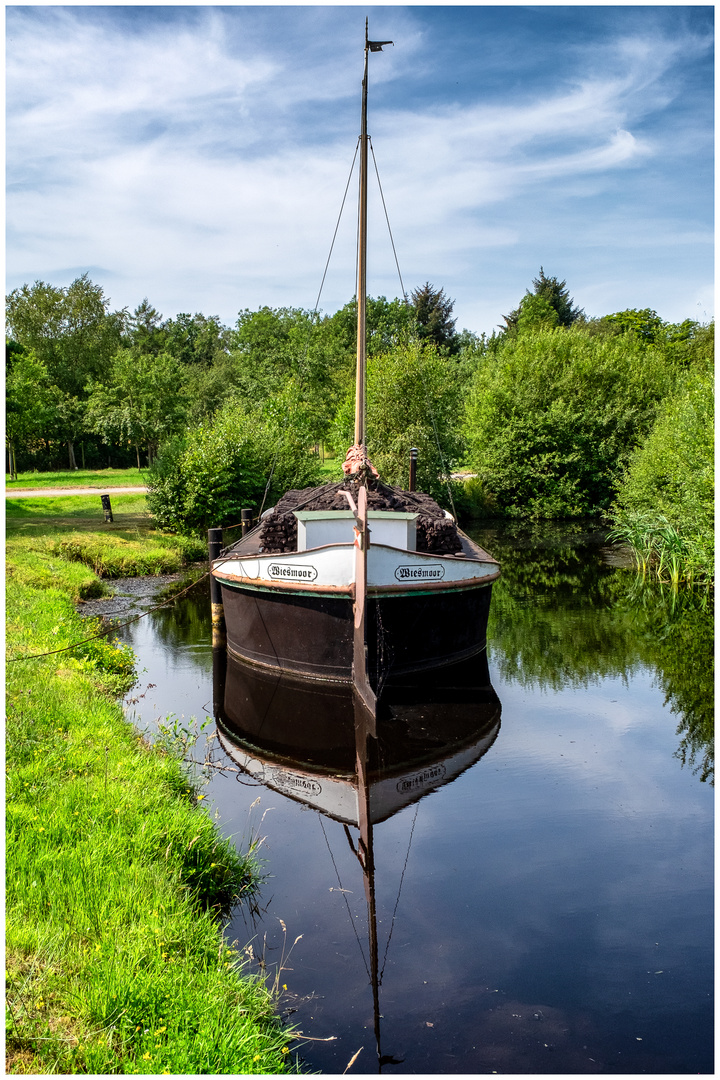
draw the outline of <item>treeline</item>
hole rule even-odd
[[[419,486],[463,512],[486,516],[560,518],[614,513],[617,529],[673,529],[692,545],[695,563],[709,566],[712,511],[712,327],[690,320],[670,325],[649,309],[623,311],[592,319],[576,306],[564,282],[541,271],[499,330],[489,336],[456,331],[452,300],[428,283],[406,300],[368,299],[368,444],[371,457],[388,482],[405,484],[410,446],[420,448]],[[232,328],[212,316],[180,314],[165,321],[146,298],[133,313],[112,310],[101,289],[85,275],[64,289],[38,282],[14,291],[7,299],[7,428],[9,469],[68,465],[153,464],[151,506],[160,523],[182,530],[237,520],[239,509],[318,479],[318,446],[343,454],[352,441],[356,303],[351,301],[330,317],[297,308],[242,310]],[[464,486],[446,479],[463,464],[477,475]],[[659,557],[648,540],[648,561]]]
[[[356,302],[352,301],[331,317],[291,308],[240,311],[235,327],[225,327],[216,316],[180,314],[165,320],[146,298],[134,311],[112,311],[102,289],[83,274],[65,289],[40,282],[14,290],[6,299],[6,319],[9,336],[6,360],[8,470],[78,467],[81,452],[88,467],[125,464],[150,465],[167,440],[207,420],[229,401],[257,403],[290,396],[301,408],[313,442],[326,438],[354,375]],[[409,303],[381,298],[368,301],[368,336],[371,355],[419,338],[455,352],[459,347],[453,321],[442,313],[453,305],[429,285],[416,291]]]

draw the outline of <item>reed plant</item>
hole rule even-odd
[[[205,806],[202,784],[189,777],[177,755],[150,745],[126,722],[115,696],[134,682],[134,657],[126,645],[101,637],[81,648],[30,659],[88,637],[88,626],[73,608],[73,564],[55,554],[55,586],[49,587],[43,575],[17,574],[16,558],[10,557],[7,593],[7,706],[6,969],[7,973],[6,1068],[9,1073],[143,1073],[147,1074],[282,1073],[294,1070],[288,1032],[277,1019],[275,993],[257,976],[248,974],[245,955],[228,947],[223,938],[223,917],[234,905],[255,899],[262,879],[256,843],[250,835],[239,846],[221,836]]]
[[[656,576],[658,580],[676,587],[681,583],[694,584],[710,587],[714,581],[713,549],[711,541],[701,533],[685,535],[663,515],[646,512],[618,511],[612,515],[613,526],[607,537],[609,541],[626,545],[630,549],[637,568],[644,575]]]

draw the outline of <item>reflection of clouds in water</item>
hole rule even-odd
[[[675,759],[677,718],[668,710],[655,673],[645,668],[636,672],[631,682],[609,678],[584,691],[570,690],[534,694],[496,678],[495,683],[503,703],[503,739],[497,751],[505,750],[511,733],[517,733],[512,753],[503,764],[503,768],[524,773],[530,767],[530,782],[539,786],[533,797],[544,792],[546,800],[551,798],[549,778],[555,783],[583,786],[577,810],[599,808],[611,815],[640,813],[655,817],[691,817],[708,797],[691,773]],[[684,792],[681,806],[666,798],[668,784]],[[642,768],[628,769],[628,761],[641,754]],[[513,813],[523,806],[523,796],[520,792],[520,802],[508,812]]]
[[[374,828],[380,961],[393,928],[380,993],[383,1053],[403,1057],[411,1072],[688,1072],[700,1069],[710,1023],[702,1008],[711,988],[711,853],[709,832],[712,792],[675,759],[677,722],[651,669],[638,666],[631,676],[594,677],[583,687],[540,691],[499,676],[496,663],[491,674],[503,711],[501,731],[485,756],[463,774]],[[361,870],[340,825],[270,790],[217,776],[209,790],[225,831],[236,835],[239,846],[252,827],[268,838],[260,853],[270,875],[261,893],[266,912],[257,925],[239,910],[228,932],[243,945],[253,936],[271,965],[280,961],[284,947],[302,933],[285,976],[300,1027],[310,1037],[338,1036],[336,1043],[309,1046],[310,1068],[340,1073],[360,1044],[366,1047],[352,1071],[372,1070],[372,991],[354,931],[368,954],[367,908]],[[176,635],[165,625],[153,638],[148,618],[136,626],[160,659],[148,664],[161,712],[199,712],[211,685],[209,648],[205,675],[196,662],[188,618]]]

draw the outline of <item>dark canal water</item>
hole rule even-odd
[[[222,830],[242,845],[259,833],[267,876],[255,915],[240,909],[228,926],[228,936],[263,960],[272,979],[280,966],[283,1008],[305,1037],[296,1044],[308,1070],[340,1075],[357,1052],[349,1073],[681,1074],[713,1072],[712,610],[700,598],[642,585],[603,548],[599,533],[479,531],[474,535],[502,562],[503,579],[494,587],[487,663],[394,705],[372,785],[374,876],[370,881],[355,853],[359,830],[337,819],[353,796],[354,729],[349,701],[293,692],[229,669],[225,672],[223,733],[208,743],[216,762],[249,771],[215,772],[204,791]],[[157,611],[122,632],[138,654],[139,682],[126,701],[128,716],[145,731],[171,713],[184,724],[213,718],[213,667],[206,582],[171,609]],[[298,728],[306,732],[305,745],[289,753]],[[376,908],[369,918],[367,882]]]

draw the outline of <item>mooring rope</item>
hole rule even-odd
[[[82,645],[106,636],[129,625],[154,612],[173,603],[210,574],[208,570],[184,589],[162,602],[121,624],[114,624],[108,629],[99,633],[83,639],[68,646],[38,654],[32,654],[8,658],[7,663],[36,659],[72,650]]]

